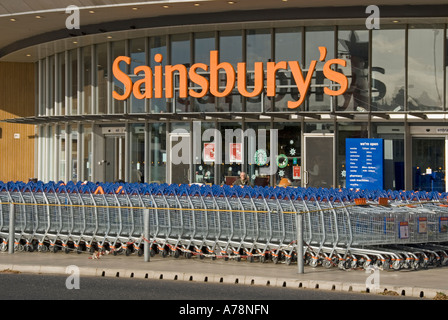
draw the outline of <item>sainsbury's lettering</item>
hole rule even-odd
[[[174,98],[174,84],[177,82],[178,98],[186,98],[190,96],[196,98],[202,98],[209,94],[215,97],[225,97],[231,94],[235,87],[240,95],[249,98],[259,96],[266,87],[266,97],[274,97],[278,94],[276,86],[278,70],[289,70],[298,92],[297,100],[288,102],[288,108],[294,109],[303,104],[310,87],[312,78],[316,70],[317,60],[312,60],[305,73],[298,61],[266,62],[266,70],[264,62],[254,62],[253,81],[248,89],[248,77],[247,64],[243,62],[238,63],[236,70],[229,62],[220,62],[218,50],[210,51],[210,66],[203,63],[195,63],[188,70],[185,65],[179,64],[175,65],[155,65],[152,70],[149,66],[138,66],[133,70],[133,74],[140,77],[134,83],[129,75],[120,69],[120,63],[131,64],[131,58],[124,56],[118,56],[113,63],[112,70],[115,78],[124,85],[123,94],[113,91],[113,98],[117,100],[127,100],[132,93],[136,99],[162,98],[165,91],[165,98]],[[339,89],[335,90],[325,87],[324,93],[331,96],[342,95],[348,88],[348,81],[346,76],[338,70],[338,66],[346,67],[346,61],[342,59],[332,59],[325,62],[322,73],[327,79],[339,85]],[[325,61],[327,52],[326,47],[319,47],[319,61]],[[158,64],[162,63],[164,57],[160,54],[156,54],[153,59]],[[189,88],[189,82],[193,83],[197,89]],[[165,80],[163,84],[163,76],[165,76]],[[175,76],[179,78],[175,82]]]

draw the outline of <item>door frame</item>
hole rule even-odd
[[[167,174],[166,179],[167,183],[172,184],[172,168],[173,162],[171,161],[172,159],[173,141],[173,137],[189,138],[189,149],[188,147],[189,154],[189,158],[188,162],[189,167],[188,172],[188,182],[191,183],[192,179],[191,180],[192,164],[192,143],[191,134],[188,132],[170,132],[168,135],[168,148],[169,152],[167,153],[169,157],[167,159]]]

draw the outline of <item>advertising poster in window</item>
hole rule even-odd
[[[233,163],[242,163],[242,143],[231,143],[230,146],[229,150],[230,152],[230,162]]]
[[[204,143],[204,158],[203,156],[204,162],[215,162],[215,143]]]

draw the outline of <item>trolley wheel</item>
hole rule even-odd
[[[125,255],[127,256],[131,255],[132,251],[131,253],[131,248],[127,247],[125,251]]]
[[[192,257],[192,253],[191,252],[187,252],[186,251],[185,256],[187,259],[191,259]]]
[[[327,268],[327,269],[331,268],[332,264],[330,260],[325,259],[322,263],[323,267]]]
[[[82,252],[82,250],[81,246],[78,246],[76,252],[77,254],[81,254]]]
[[[67,255],[68,254],[70,253],[70,249],[67,247],[66,246],[64,251]]]
[[[173,256],[175,257],[173,258],[177,258],[176,259],[180,257],[180,252],[177,250],[175,251]]]
[[[292,259],[288,257],[288,258],[285,259],[285,264],[287,265],[291,265]]]
[[[162,257],[165,258],[166,258],[168,254],[166,250],[163,250],[162,253]]]
[[[274,264],[278,264],[279,260],[278,257],[273,257],[272,260]]]
[[[255,262],[254,261],[254,257],[255,256],[251,255],[247,257],[247,261],[251,263]]]
[[[156,253],[154,249],[151,249],[150,252],[150,256],[153,257],[154,257]],[[141,250],[142,252],[141,254],[143,255],[143,250],[142,249],[139,249],[139,252]]]

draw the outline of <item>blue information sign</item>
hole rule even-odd
[[[365,189],[374,190],[383,190],[383,139],[346,138],[346,184],[347,188],[365,190]]]

